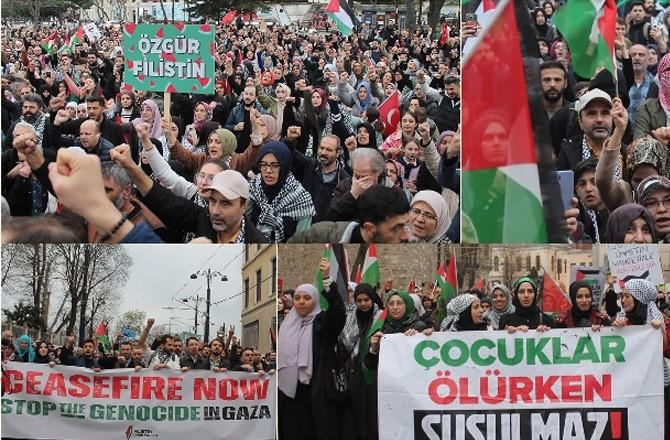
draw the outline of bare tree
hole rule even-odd
[[[429,0],[429,4],[427,14],[427,23],[434,32],[439,22],[440,12],[445,3],[445,0]]]
[[[417,16],[416,11],[415,0],[405,0],[406,10],[406,27],[411,33],[415,30],[417,23]]]

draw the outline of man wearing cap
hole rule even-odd
[[[613,101],[607,93],[599,89],[593,89],[584,94],[575,104],[575,110],[578,115],[578,123],[584,134],[564,141],[563,141],[556,164],[556,170],[572,170],[576,164],[591,157],[599,158],[606,142],[612,133],[613,119]],[[622,163],[619,157],[615,172],[617,179],[621,178]],[[621,138],[616,144],[619,150],[621,147]],[[620,98],[615,98],[620,103]]]
[[[215,175],[211,183],[205,190],[208,194],[208,207],[202,207],[191,201],[178,196],[155,182],[132,160],[128,145],[122,145],[112,150],[112,159],[125,168],[142,196],[142,201],[167,227],[195,233],[196,237],[205,237],[215,243],[266,243],[267,240],[244,215],[249,197],[249,184],[239,172],[232,170],[225,170]]]

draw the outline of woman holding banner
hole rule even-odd
[[[658,297],[658,292],[655,286],[649,281],[641,279],[632,279],[625,282],[621,295],[621,304],[624,312],[624,316],[620,316],[611,324],[616,327],[623,327],[629,325],[649,325],[662,331],[663,348],[667,348],[667,342],[665,322],[661,313],[656,304]],[[663,358],[664,384],[665,412],[665,439],[670,438],[670,369]]]
[[[524,332],[533,329],[542,332],[555,327],[556,323],[553,317],[542,312],[536,304],[538,287],[535,281],[528,277],[523,277],[514,282],[513,293],[513,305],[516,307],[514,312],[504,315],[500,318],[499,329],[506,329],[510,334],[518,330]]]
[[[512,294],[508,287],[503,284],[495,284],[491,291],[491,307],[484,317],[490,324],[494,330],[499,330],[499,325],[500,319],[503,315],[515,312],[515,308],[512,302]]]
[[[587,281],[575,281],[570,285],[569,294],[572,305],[571,309],[560,316],[557,321],[557,327],[565,328],[586,327],[591,327],[595,332],[602,326],[610,326],[610,319],[604,314],[598,311],[593,302],[593,294],[591,286]]]
[[[481,331],[490,329],[488,324],[485,320],[483,311],[480,300],[476,295],[469,293],[458,295],[449,301],[447,308],[447,315],[440,325],[440,331]]]
[[[336,408],[330,399],[336,392],[331,371],[333,367],[334,349],[346,319],[344,303],[338,292],[337,284],[329,278],[329,262],[326,258],[320,260],[320,268],[324,281],[324,290],[319,294],[315,286],[308,284],[302,284],[295,289],[293,306],[279,329],[278,340],[278,352],[282,353],[278,360],[279,414],[279,438],[308,440],[330,438],[338,438],[339,428],[336,415]],[[321,310],[320,303],[321,296],[328,302],[328,310]]]

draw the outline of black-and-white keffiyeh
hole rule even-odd
[[[151,361],[150,359],[150,364],[154,357],[158,359],[158,364],[167,364],[169,361],[178,360],[176,355],[173,353],[167,353],[165,352],[160,348],[154,352]]]
[[[585,134],[582,138],[582,160],[588,159],[592,156],[590,147],[589,146]],[[615,169],[615,176],[617,180],[620,180],[622,175],[622,166],[620,158],[617,161],[617,165]]]
[[[314,216],[316,213],[311,196],[304,188],[294,177],[292,173],[288,173],[287,178],[283,186],[271,203],[269,201],[261,185],[262,179],[260,174],[250,183],[250,198],[260,207],[261,211],[256,227],[272,242],[283,242],[285,239],[282,218],[286,217],[295,220]]]
[[[478,297],[473,294],[466,293],[464,294],[458,295],[450,300],[446,308],[447,314],[440,326],[440,331],[457,331],[455,325],[459,318],[459,315],[469,307]]]
[[[352,358],[356,356],[358,352],[360,339],[368,335],[361,335],[357,315],[357,308],[355,304],[347,305],[347,314],[344,328],[339,337],[340,341],[351,354]],[[376,316],[379,308],[376,304],[373,304],[373,310],[372,317]]]
[[[47,115],[44,113],[39,113],[41,114],[34,119],[27,119],[23,116],[19,117],[19,121],[29,123],[35,128],[37,140],[38,148],[41,152],[43,150],[43,146],[42,146],[45,128],[47,119]]]
[[[594,209],[586,208],[586,211],[594,226],[594,242],[599,243],[600,241],[600,236],[596,213]]]

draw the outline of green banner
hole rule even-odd
[[[139,90],[161,92],[204,94],[213,94],[215,79],[215,60],[216,48],[214,40],[214,26],[208,24],[200,25],[185,25],[180,23],[168,24],[141,24],[127,23],[124,27],[124,54],[126,61],[124,76],[125,87]]]

